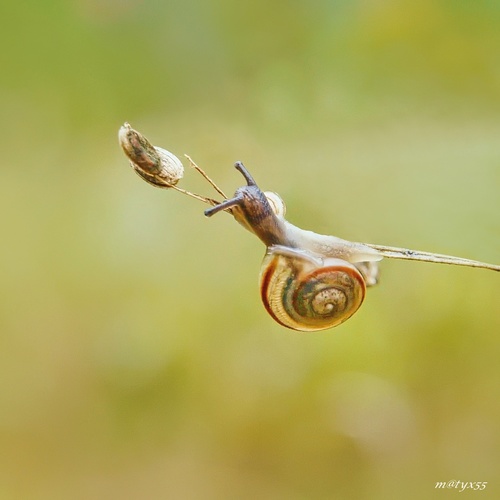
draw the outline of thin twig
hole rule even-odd
[[[210,205],[214,206],[219,204],[220,202],[214,199],[207,197],[202,196],[179,187],[175,185],[169,183],[163,179],[156,177],[153,184],[160,188],[164,188],[173,189],[181,193],[203,202]]]
[[[200,173],[211,185],[224,199],[227,199],[227,196],[225,194],[211,178],[195,163],[189,155],[185,154],[184,156],[187,158],[190,163],[191,167],[192,167]]]
[[[394,247],[370,244],[365,243],[365,245],[377,250],[383,257],[407,260],[421,261],[471,267],[482,268],[500,272],[500,266],[473,260],[446,255]]]

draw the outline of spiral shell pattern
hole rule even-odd
[[[299,331],[316,331],[330,328],[339,325],[353,315],[363,302],[366,286],[362,276],[355,266],[343,260],[331,258],[323,259],[308,256],[302,251],[277,246],[269,248],[262,265],[260,284],[262,300],[269,314],[281,325]]]

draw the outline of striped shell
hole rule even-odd
[[[339,325],[353,315],[362,304],[365,294],[366,286],[362,276],[355,266],[341,259],[315,257],[302,251],[279,246],[273,246],[268,248],[261,270],[260,285],[262,300],[269,314],[281,325],[298,331],[316,331],[330,328]]]

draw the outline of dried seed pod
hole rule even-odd
[[[135,130],[126,122],[120,129],[118,135],[120,144],[123,150],[129,159],[131,165],[134,169],[143,179],[152,184],[159,187],[167,187],[174,186],[184,176],[184,167],[178,158],[168,151],[162,148],[153,146],[145,137]]]

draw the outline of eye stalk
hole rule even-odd
[[[254,179],[246,168],[241,161],[237,161],[234,165],[237,170],[241,173],[247,182],[248,187],[249,186],[257,186],[257,185]]]
[[[234,197],[230,199],[226,200],[215,206],[204,211],[205,216],[210,217],[219,212],[225,210],[238,206],[242,206],[244,202],[244,197],[242,194],[242,190],[249,187],[255,187],[260,193],[260,190],[257,185],[255,181],[249,172],[246,168],[241,161],[237,161],[234,165],[237,170],[242,174],[246,181],[248,185],[237,190]]]

